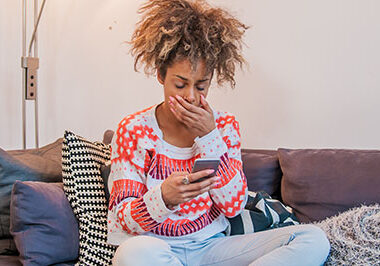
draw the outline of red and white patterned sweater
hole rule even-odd
[[[112,141],[111,164],[111,171],[108,182],[110,194],[108,217],[108,242],[117,246],[129,237],[142,234],[151,235],[165,240],[200,241],[225,230],[228,225],[227,217],[233,217],[239,214],[244,207],[247,199],[247,186],[245,177],[242,170],[239,125],[233,116],[224,112],[214,112],[216,128],[208,134],[200,138],[196,138],[192,147],[186,148],[179,148],[164,141],[155,116],[156,105],[126,117],[120,122]],[[163,201],[161,193],[161,183],[174,171],[191,171],[195,158],[216,158],[221,157],[221,162],[217,174],[221,179],[221,184],[215,188],[185,203],[179,205],[173,210],[168,209]]]

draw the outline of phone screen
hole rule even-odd
[[[205,180],[205,179],[216,175],[216,172],[220,163],[220,159],[196,159],[193,166],[192,173],[194,173],[203,170],[209,169],[213,169],[215,171],[211,175],[201,178],[193,182],[199,182]]]

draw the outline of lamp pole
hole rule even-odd
[[[26,70],[22,65],[22,123],[23,143],[23,149],[26,149],[26,101],[25,103],[26,95]],[[22,64],[23,62],[23,58],[27,57],[26,56],[26,10],[27,12],[26,4],[26,0],[23,0],[22,7],[22,13],[23,11],[22,20],[22,49]]]
[[[23,42],[22,46],[23,48],[21,61],[21,65],[23,69],[22,76],[22,108],[23,148],[26,149],[26,101],[30,100],[34,101],[35,109],[35,144],[37,149],[39,146],[38,116],[38,99],[37,90],[38,86],[37,79],[38,81],[37,71],[39,67],[38,49],[37,42],[37,29],[46,0],[43,0],[40,11],[38,13],[38,0],[34,0],[34,28],[31,40],[29,45],[28,56],[26,49],[27,13],[27,5],[26,0],[23,0],[22,13],[23,11],[23,21],[22,26],[23,30],[22,41]],[[34,43],[34,53],[32,57],[32,47]]]
[[[39,14],[38,16],[38,0],[34,0],[34,24],[36,31],[35,30],[34,50],[34,57],[37,58],[38,58],[38,40],[37,27],[39,22],[40,16]],[[39,146],[39,132],[38,127],[39,129],[38,116],[38,100],[37,87],[36,85],[36,89],[35,94],[36,94],[35,101],[35,143],[37,149]],[[42,13],[43,6],[41,7],[41,11]],[[44,6],[45,2],[45,0],[43,3]],[[37,75],[36,77],[36,82],[37,80]],[[33,40],[32,38],[31,43]],[[36,84],[37,85],[37,81]]]

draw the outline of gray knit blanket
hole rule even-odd
[[[325,231],[330,242],[331,246],[330,254],[325,264],[326,265],[380,265],[380,205],[378,204],[367,206],[363,205],[363,206],[351,209],[336,216],[324,220],[315,224]]]

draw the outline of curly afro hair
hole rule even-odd
[[[203,0],[149,0],[138,9],[143,18],[138,22],[131,39],[131,52],[135,59],[135,70],[137,71],[139,64],[145,64],[144,71],[147,75],[153,75],[158,71],[161,76],[165,78],[167,68],[177,61],[184,59],[189,59],[194,69],[199,59],[204,60],[208,73],[216,71],[217,84],[221,85],[226,82],[235,88],[235,69],[237,64],[241,67],[245,61],[242,55],[242,38],[245,31],[248,27],[235,18],[225,10],[212,7]]]

